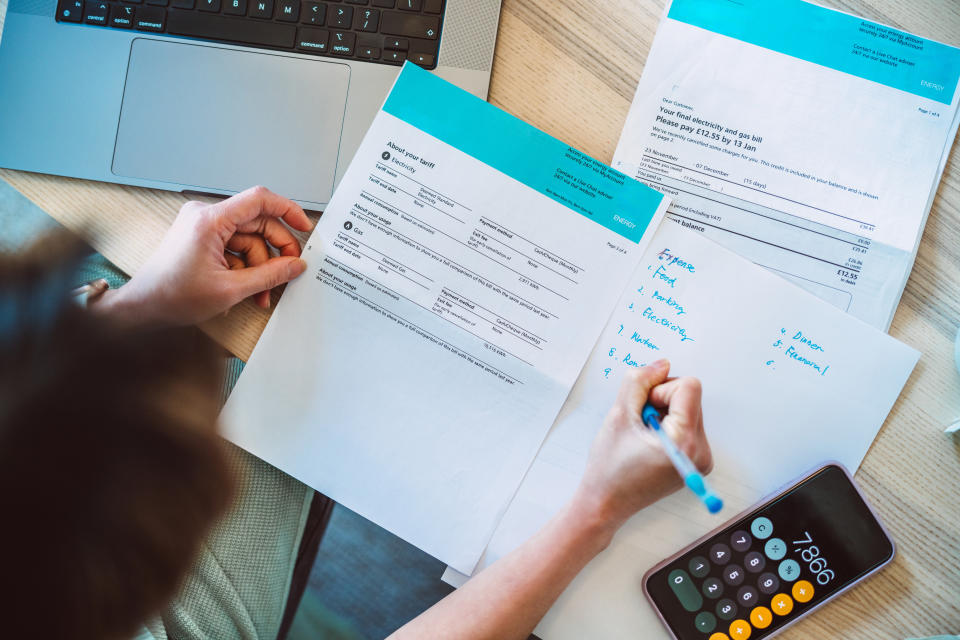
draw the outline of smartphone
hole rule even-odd
[[[677,640],[760,640],[772,636],[892,561],[895,550],[893,541],[853,481],[848,471],[840,465],[831,463],[819,468],[648,571],[643,578],[643,590],[667,628]]]

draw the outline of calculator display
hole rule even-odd
[[[729,525],[645,576],[645,587],[650,599],[678,640],[757,640],[768,637],[892,558],[894,545],[843,469],[830,464]]]

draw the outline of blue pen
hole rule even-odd
[[[659,412],[651,404],[646,404],[641,415],[642,421],[658,435],[668,457],[687,486],[695,495],[703,501],[710,513],[716,513],[722,509],[723,502],[712,490],[702,475],[686,455],[679,449],[666,432],[662,429],[659,419]]]

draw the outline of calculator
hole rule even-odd
[[[845,468],[835,462],[819,468],[648,571],[643,580],[644,592],[676,640],[758,640],[770,637],[889,563],[894,556],[894,543]]]

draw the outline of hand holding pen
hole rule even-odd
[[[712,456],[704,431],[699,380],[688,377],[668,379],[670,364],[664,359],[630,371],[624,377],[616,400],[595,438],[585,472],[575,500],[592,506],[605,521],[619,525],[636,512],[682,487],[681,480],[694,472],[701,478],[712,469]],[[643,412],[648,403],[664,418],[656,420],[661,426],[660,432],[643,424]],[[680,477],[672,460],[678,451],[688,463]],[[703,496],[713,495],[705,481]],[[715,510],[721,503],[711,498],[710,504]]]

